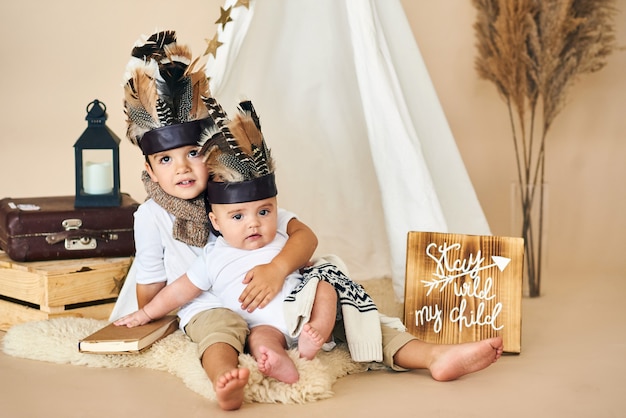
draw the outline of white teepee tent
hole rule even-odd
[[[206,65],[212,92],[228,113],[235,112],[237,103],[244,98],[252,100],[261,119],[263,133],[277,163],[279,205],[295,213],[316,232],[320,242],[318,254],[337,254],[348,266],[351,277],[357,281],[392,276],[397,300],[403,299],[407,232],[414,230],[488,235],[490,231],[399,0],[251,0],[249,8],[233,7],[230,22],[218,29],[219,41],[224,43]],[[115,319],[136,309],[134,270],[132,266],[111,316]],[[237,0],[227,0],[224,9],[234,6]]]
[[[210,57],[207,68],[213,94],[231,114],[241,99],[251,99],[260,115],[263,133],[276,159],[280,206],[294,212],[317,233],[320,242],[318,253],[335,253],[346,262],[355,281],[391,275],[397,299],[403,298],[407,232],[413,230],[475,234],[490,234],[488,226],[399,0],[251,0],[249,7],[232,7],[231,22],[218,27],[220,45],[215,58]],[[225,10],[237,1],[226,1]]]

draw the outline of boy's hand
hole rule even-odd
[[[143,308],[131,314],[125,316],[115,321],[114,324],[117,326],[126,326],[130,328],[142,325],[148,323],[152,320],[146,313]]]
[[[252,312],[257,308],[263,308],[277,295],[282,288],[286,276],[282,273],[278,267],[270,263],[256,266],[247,273],[244,279],[243,283],[247,285],[239,298],[242,309]]]

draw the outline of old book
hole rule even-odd
[[[153,343],[166,336],[174,332],[178,327],[178,320],[176,316],[170,315],[141,326],[130,328],[123,326],[116,326],[113,322],[78,342],[78,347],[79,351],[85,353],[116,354],[131,353],[138,353],[150,347]]]

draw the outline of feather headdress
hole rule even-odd
[[[136,43],[131,53],[132,57],[126,68],[124,91],[124,107],[127,118],[127,136],[132,143],[140,147],[144,155],[148,155],[174,148],[200,143],[208,128],[216,123],[212,115],[219,117],[224,114],[218,103],[211,97],[208,81],[205,75],[204,66],[198,66],[198,59],[194,60],[188,47],[177,43],[175,31],[168,30],[156,33]]]
[[[210,176],[210,180],[207,186],[207,198],[210,203],[238,203],[265,199],[277,195],[274,173],[274,163],[269,149],[266,145],[261,129],[260,121],[250,100],[239,103],[239,112],[227,124],[217,125],[217,129],[213,128],[213,135],[203,146],[202,152],[204,153]]]

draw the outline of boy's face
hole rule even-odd
[[[276,235],[277,227],[277,201],[276,197],[257,201],[231,204],[212,204],[209,218],[214,228],[220,232],[228,244],[236,248],[248,250],[258,249],[272,242]]]
[[[148,156],[150,164],[146,163],[146,169],[153,182],[159,183],[162,189],[168,194],[175,197],[183,199],[191,199],[195,198],[205,191],[208,179],[208,171],[201,155],[199,146],[185,146],[153,154]]]

